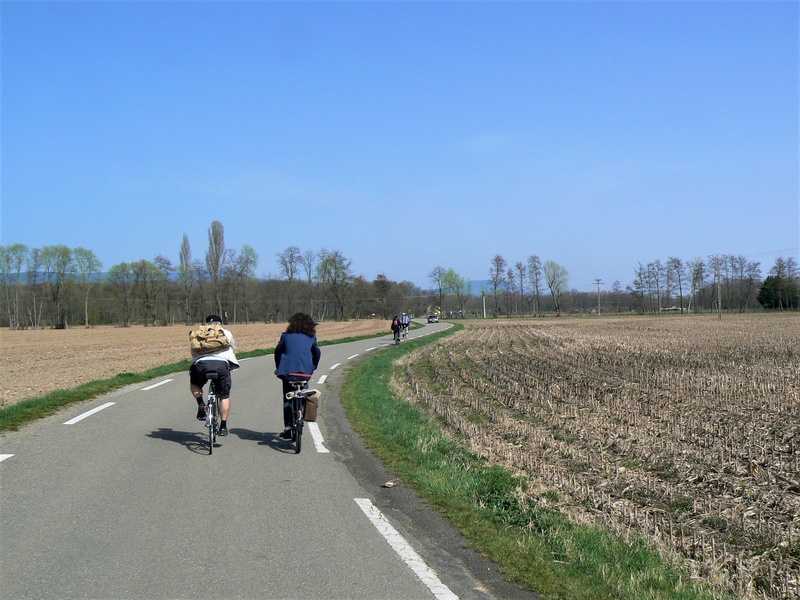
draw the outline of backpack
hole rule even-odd
[[[190,332],[190,337],[191,349],[193,354],[209,354],[230,347],[230,343],[221,325],[217,323],[202,324],[196,329]]]

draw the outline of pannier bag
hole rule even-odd
[[[191,349],[193,354],[207,354],[222,350],[231,345],[220,324],[216,323],[202,325],[190,332],[190,337]]]
[[[317,412],[319,403],[320,393],[317,389],[307,390],[307,396],[305,414],[304,420],[307,422],[315,422],[317,417]]]

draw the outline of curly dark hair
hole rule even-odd
[[[287,333],[303,333],[313,338],[316,334],[316,324],[312,318],[308,314],[299,312],[291,316],[288,322]]]

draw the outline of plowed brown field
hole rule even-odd
[[[0,398],[0,406],[12,404],[24,399],[41,395],[60,388],[70,388],[93,380],[106,379],[124,372],[140,372],[158,366],[179,362],[190,358],[188,347],[189,326],[116,328],[115,327],[75,328],[64,330],[0,330],[0,346],[9,359],[4,367],[6,380]],[[260,324],[226,325],[235,337],[238,353],[274,347],[286,324]],[[318,325],[317,332],[320,341],[389,332],[388,322],[379,319],[343,322],[323,322]]]

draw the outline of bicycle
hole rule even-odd
[[[305,389],[307,383],[311,376],[307,374],[290,374],[291,379],[287,382],[295,389],[285,394],[285,402],[289,402],[292,416],[290,426],[291,440],[295,445],[295,453],[300,454],[302,446],[302,439],[306,406],[308,395]]]
[[[213,452],[213,446],[219,433],[220,425],[220,410],[216,395],[215,381],[219,378],[219,373],[215,372],[208,372],[207,376],[209,383],[208,401],[205,407],[206,417],[206,426],[208,429],[209,451],[210,456]]]
[[[401,336],[399,328],[398,330],[394,332],[394,341],[395,345],[399,345],[401,340]]]

